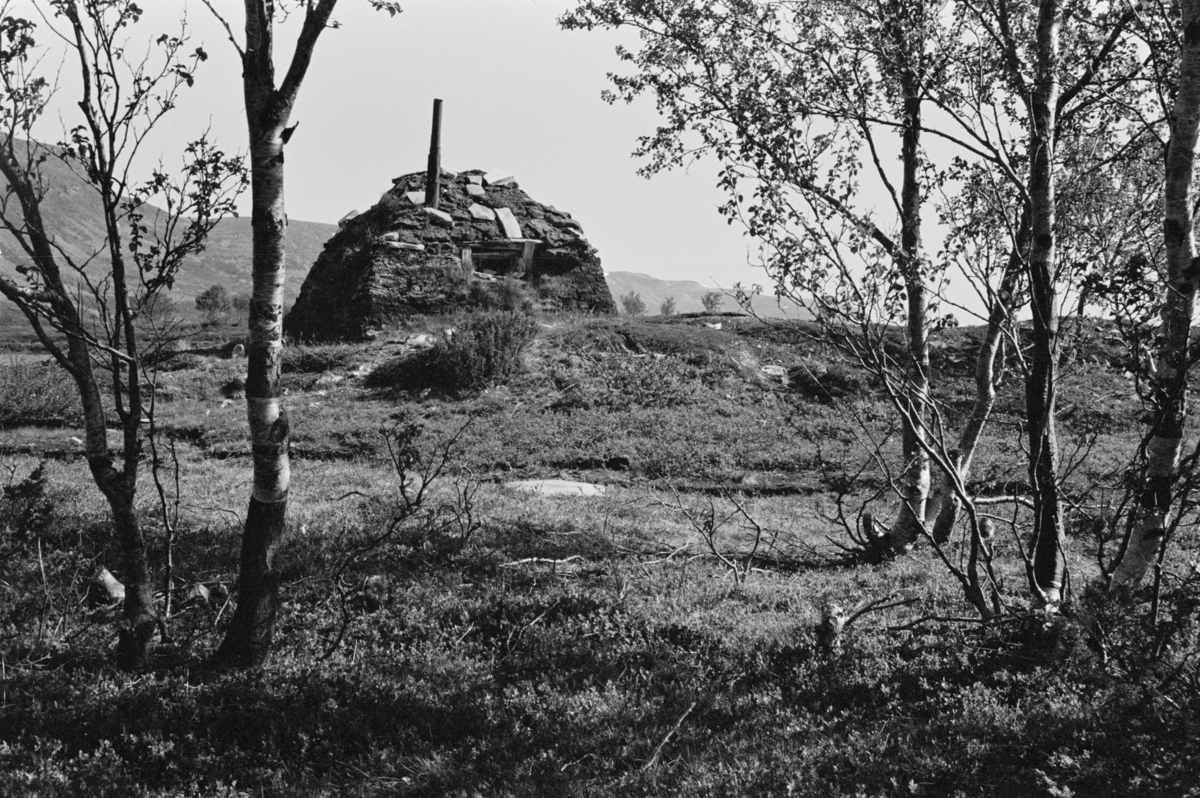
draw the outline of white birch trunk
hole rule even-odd
[[[1187,416],[1189,340],[1196,293],[1194,221],[1194,173],[1200,121],[1200,0],[1182,0],[1182,41],[1178,87],[1171,113],[1171,132],[1165,170],[1164,234],[1168,273],[1162,312],[1162,339],[1155,380],[1156,406],[1146,450],[1146,474],[1142,485],[1138,519],[1113,574],[1110,588],[1136,585],[1156,558],[1170,519],[1171,490],[1180,459]]]

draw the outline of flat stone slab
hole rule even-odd
[[[477,185],[481,184],[483,180],[483,175],[478,173],[474,174],[467,175],[467,179],[469,183]]]
[[[479,198],[486,197],[486,191],[479,183],[470,183],[465,186],[466,193],[470,196]]]
[[[519,223],[512,211],[507,208],[498,208],[494,210],[497,219],[500,223],[506,237],[512,239],[523,238]]]
[[[409,242],[386,240],[382,242],[391,249],[410,251],[424,251],[426,247],[422,244],[418,244]]]
[[[423,191],[409,191],[404,194],[405,197],[411,204],[419,206],[424,204],[425,199],[425,192]]]
[[[483,176],[483,181],[485,185],[496,186],[501,186],[508,185],[515,183],[515,179],[512,175],[502,171],[490,171]]]
[[[434,208],[425,207],[421,209],[431,220],[435,225],[439,225],[445,227],[453,227],[453,218],[447,213]]]
[[[558,479],[546,480],[523,480],[504,483],[505,488],[531,494],[547,496],[603,496],[606,492],[606,486]]]
[[[492,209],[474,202],[467,210],[471,217],[477,220],[486,221],[492,221],[496,218],[496,214]]]

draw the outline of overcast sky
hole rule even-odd
[[[574,214],[599,252],[606,271],[637,271],[665,279],[691,279],[714,285],[766,282],[762,271],[748,267],[748,240],[715,212],[721,199],[712,162],[647,180],[634,174],[639,163],[631,157],[638,135],[652,131],[658,118],[652,101],[610,107],[600,98],[608,72],[621,68],[613,49],[621,38],[609,32],[563,32],[555,20],[571,4],[565,0],[408,0],[399,16],[371,11],[366,0],[340,0],[335,17],[342,27],[323,33],[293,119],[300,124],[287,149],[287,204],[290,218],[334,223],[349,211],[370,208],[398,175],[425,169],[433,98],[443,99],[442,163],[448,170],[497,169],[509,172],[533,198]],[[227,148],[246,150],[238,58],[222,30],[199,0],[186,3],[193,39],[211,55],[153,147],[171,161],[171,151],[211,121],[214,136]],[[143,33],[174,32],[182,1],[146,0]],[[241,40],[242,2],[214,0]],[[297,25],[282,28],[275,60],[282,75]]]

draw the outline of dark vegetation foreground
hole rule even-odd
[[[899,452],[888,408],[869,376],[843,363],[804,326],[772,327],[726,317],[720,331],[691,320],[610,320],[548,316],[519,363],[492,364],[512,375],[501,387],[470,385],[479,364],[441,360],[397,330],[365,345],[292,346],[284,375],[294,422],[291,531],[281,558],[288,600],[269,668],[234,676],[205,669],[227,620],[250,469],[238,380],[245,364],[198,345],[161,363],[156,394],[161,442],[173,445],[180,474],[168,630],[155,670],[132,675],[113,670],[109,657],[117,611],[88,587],[99,566],[115,567],[106,513],[72,441],[75,408],[58,372],[23,354],[0,361],[0,440],[7,479],[0,519],[0,795],[811,796],[1184,796],[1200,791],[1197,544],[1189,532],[1168,554],[1162,602],[1153,611],[1143,593],[1113,601],[1092,592],[1105,503],[1116,499],[1139,432],[1139,407],[1120,347],[1100,325],[1087,325],[1064,362],[1064,472],[1073,507],[1069,560],[1075,602],[1059,619],[1019,612],[985,629],[974,622],[960,591],[928,548],[889,563],[863,565],[836,546],[848,538],[834,520],[839,495],[850,522],[865,502],[880,516],[893,509],[886,477]],[[974,489],[994,497],[1024,490],[1023,453],[1010,443],[1024,412],[1016,379],[1004,391],[976,465]],[[973,330],[947,330],[934,343],[935,386],[952,414],[968,412]],[[1026,529],[1020,508],[998,503],[997,560],[1006,600],[1019,611],[1028,592],[1015,529]],[[900,606],[861,617],[832,652],[819,649],[814,632],[824,608],[889,597]],[[520,494],[503,483],[545,477],[606,485],[603,496],[558,498]],[[148,477],[141,492],[146,527],[164,552],[163,506]],[[169,519],[176,508],[170,456],[163,477]],[[423,324],[436,341],[453,318]]]

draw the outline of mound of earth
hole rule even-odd
[[[442,171],[438,209],[424,207],[426,174],[414,173],[396,179],[393,186],[371,210],[344,219],[307,276],[297,300],[285,319],[285,333],[300,340],[362,339],[371,331],[417,314],[447,313],[466,306],[489,284],[508,278],[525,282],[543,305],[557,309],[609,313],[616,311],[597,253],[570,214],[531,199],[510,177],[474,170],[458,174]]]

